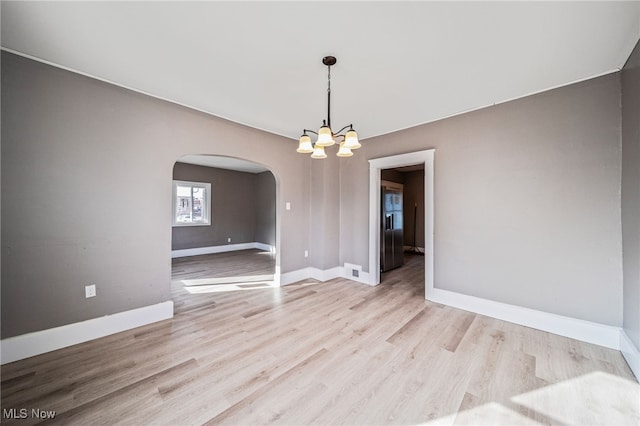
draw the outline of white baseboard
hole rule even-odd
[[[267,251],[271,253],[276,253],[275,246],[274,246],[263,243],[258,242],[254,242],[254,248],[264,251]]]
[[[373,285],[377,285],[373,281],[371,275],[367,272],[362,272],[362,266],[345,262],[342,268],[340,276],[346,279],[373,286]],[[354,273],[358,275],[356,277]]]
[[[308,267],[302,269],[280,274],[280,286],[284,286],[308,279],[314,279],[323,282],[336,278],[341,276],[341,267],[335,267],[327,270],[323,270],[313,267]]]
[[[335,267],[330,269],[324,270],[318,268],[312,267],[307,267],[306,271],[308,275],[305,279],[314,279],[323,282],[329,281],[329,280],[340,277],[341,272],[340,267]]]
[[[338,267],[337,267],[332,268],[327,270],[324,270],[316,269],[317,272],[316,279],[323,282],[328,281],[332,279],[337,278],[342,276],[342,268]]]
[[[362,271],[361,266],[345,263],[345,267],[336,267],[325,270],[313,267],[309,267],[281,274],[279,284],[282,286],[295,283],[307,279],[315,279],[322,282],[328,281],[335,278],[343,278],[369,285],[374,285],[370,274]],[[353,271],[354,269],[358,271],[358,277],[353,276]]]
[[[640,381],[640,351],[635,346],[628,336],[624,330],[621,330],[620,335],[620,350],[622,353],[630,368],[635,375],[636,379]]]
[[[4,364],[30,357],[95,339],[173,317],[173,301],[169,301],[161,303],[84,321],[4,339],[0,343],[0,364]]]
[[[311,269],[314,269],[309,267],[284,273],[280,273],[279,286],[284,286],[298,282],[312,277]]]
[[[256,242],[250,242],[252,243],[231,244],[216,246],[203,247],[187,249],[173,250],[171,256],[173,258],[219,253],[251,249],[257,249],[270,252],[275,253],[275,247],[267,244]]]
[[[415,248],[412,246],[403,246],[403,248],[404,252],[408,252],[413,250]],[[420,253],[424,254],[425,252],[425,248],[423,247],[415,247],[416,250]]]
[[[559,315],[514,305],[494,301],[440,289],[434,288],[427,290],[427,299],[434,302],[439,303],[513,323],[598,345],[614,349],[620,350],[620,328],[616,327]]]

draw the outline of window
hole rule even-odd
[[[198,182],[173,181],[173,226],[187,226],[210,225],[211,189],[211,184]]]

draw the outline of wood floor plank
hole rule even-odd
[[[211,419],[206,425],[214,425],[227,423],[234,424],[244,421],[245,416],[250,416],[253,414],[260,414],[260,411],[256,410],[256,404],[253,403],[260,398],[269,394],[280,395],[273,389],[290,380],[293,377],[302,375],[302,373],[307,366],[317,364],[328,351],[325,349],[320,349],[315,353],[302,361],[270,383],[266,386],[261,387],[247,397],[238,402]],[[301,386],[300,382],[297,382],[297,387]]]
[[[475,319],[477,315],[470,313],[466,313],[457,317],[454,323],[450,326],[447,329],[448,338],[444,345],[445,349],[451,352],[455,352],[457,349],[461,341],[464,337],[472,323]]]
[[[391,367],[398,359],[399,350],[388,343],[380,345],[368,346],[353,354],[343,362],[338,361],[344,358],[345,347],[337,348],[332,354],[332,361],[325,366],[318,378],[329,390],[324,396],[325,397],[308,406],[307,424],[339,424],[350,418],[353,423],[353,418],[361,412],[375,393],[361,392],[366,389],[371,392],[389,377],[393,371]]]

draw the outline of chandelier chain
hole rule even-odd
[[[330,108],[331,104],[330,96],[331,94],[331,67],[329,64],[328,69],[328,87],[327,91],[328,95],[327,97],[328,101],[327,110],[327,125],[331,128]]]

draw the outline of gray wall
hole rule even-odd
[[[2,165],[2,265],[1,308],[2,338],[76,322],[170,300],[171,190],[174,161],[187,154],[223,155],[247,159],[266,166],[275,174],[278,196],[279,249],[276,261],[283,273],[314,265],[303,254],[309,247],[309,186],[310,176],[309,159],[295,152],[296,141],[253,129],[11,54],[2,51]],[[84,285],[97,284],[97,298],[84,299]],[[289,212],[282,207],[287,200],[293,205]]]
[[[275,180],[270,172],[256,174],[187,164],[177,162],[174,167],[173,178],[179,180],[206,182],[211,184],[212,192],[211,213],[212,219],[210,226],[172,226],[172,250],[191,248],[226,245],[229,237],[232,244],[262,242],[275,245]],[[273,243],[267,243],[264,239]]]
[[[323,160],[311,160],[311,179],[308,183],[308,189],[311,196],[310,203],[307,207],[310,220],[310,226],[309,233],[312,244],[309,249],[310,265],[322,269],[329,269],[339,265],[340,215],[340,197],[342,188],[341,183],[343,179],[339,172],[339,160],[334,151],[329,153],[327,158]]]
[[[275,227],[276,221],[276,188],[274,176],[271,172],[265,172],[254,175],[256,207],[255,213],[255,232],[254,241],[268,245],[275,246],[276,242],[276,231]]]
[[[622,221],[624,292],[624,330],[637,348],[640,348],[640,43],[638,43],[622,71]]]
[[[620,216],[621,149],[620,144],[620,74],[612,74],[503,104],[363,141],[363,147],[340,165],[351,178],[343,181],[342,194],[354,194],[368,187],[368,160],[435,147],[435,287],[567,316],[618,326],[622,324],[622,272]],[[349,217],[365,219],[369,211],[367,197],[342,196],[343,223],[351,223],[341,228],[341,261],[362,265],[368,271],[368,220],[349,221]]]
[[[424,170],[418,170],[409,172],[403,172],[404,178],[404,195],[403,199],[404,219],[404,246],[414,246],[414,217],[415,219],[415,246],[421,248],[425,248],[424,231],[424,210],[425,206],[424,191]]]

